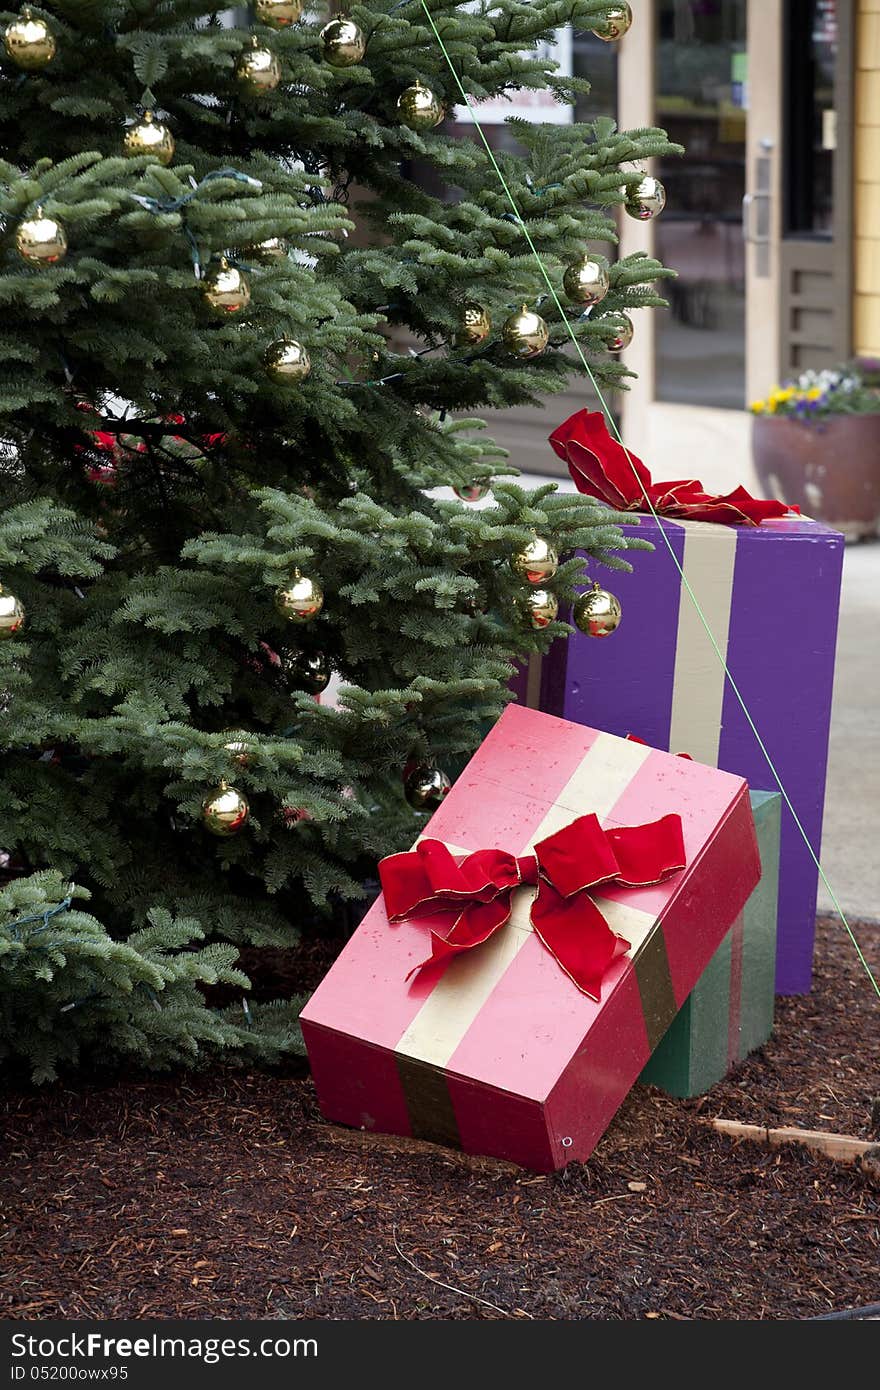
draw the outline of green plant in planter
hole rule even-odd
[[[872,374],[866,364],[851,364],[832,369],[804,371],[795,381],[774,388],[766,398],[753,401],[750,407],[753,414],[760,416],[785,416],[807,421],[832,415],[880,413],[880,391],[876,372]]]
[[[804,371],[795,381],[774,389],[765,400],[753,401],[752,453],[756,474],[766,495],[783,498],[789,505],[855,539],[877,535],[880,524],[880,382],[878,364],[862,361],[833,369]]]

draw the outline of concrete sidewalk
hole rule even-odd
[[[841,906],[847,912],[880,920],[880,703],[880,542],[868,542],[846,547],[833,707],[827,790],[821,860],[826,875]],[[820,883],[820,907],[831,908],[830,896]]]

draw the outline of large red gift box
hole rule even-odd
[[[528,915],[535,889],[515,889],[510,918],[485,944],[456,956],[449,965],[413,971],[431,954],[431,928],[442,929],[439,913],[390,923],[383,897],[376,901],[300,1017],[321,1107],[326,1118],[360,1128],[431,1139],[547,1172],[587,1158],[760,879],[760,864],[747,786],[740,777],[519,706],[508,707],[425,829],[425,836],[445,842],[456,854],[499,848],[520,856],[579,817],[594,812],[605,829],[649,823],[670,815],[681,816],[686,868],[648,887],[602,886],[590,895],[614,931],[631,945],[609,965],[597,1002],[579,989],[534,932]]]

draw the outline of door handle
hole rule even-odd
[[[753,193],[746,193],[742,200],[742,229],[743,241],[747,244],[763,245],[770,243],[770,224],[769,209],[772,195],[769,191],[759,190]],[[759,231],[752,231],[752,210],[757,204]]]
[[[742,231],[743,241],[747,244],[751,241],[750,228],[751,210],[754,200],[754,195],[747,193],[742,197]]]

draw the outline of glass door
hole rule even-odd
[[[851,193],[852,175],[853,0],[786,0],[784,11],[784,49],[782,203],[782,223],[779,253],[780,275],[780,338],[781,376],[794,376],[805,368],[834,367],[851,355],[852,241]]]
[[[677,271],[677,279],[663,284],[671,308],[657,313],[655,333],[655,400],[667,402],[742,410],[745,403],[746,294],[742,212],[746,186],[746,131],[748,95],[747,0],[658,0],[655,54],[656,123],[686,149],[684,155],[657,161],[657,172],[667,189],[667,208],[655,224],[655,251],[661,262]]]

